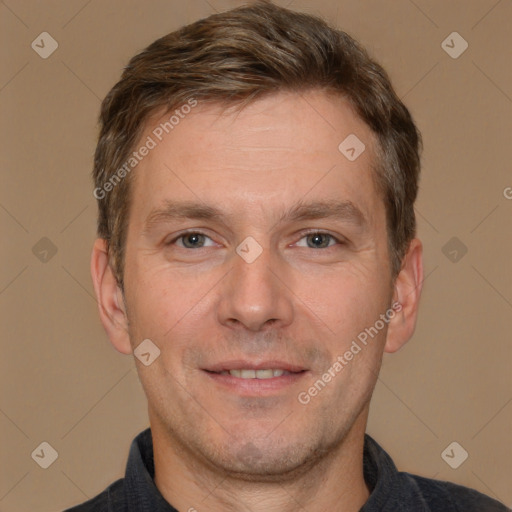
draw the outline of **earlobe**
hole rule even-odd
[[[392,304],[395,314],[389,323],[384,351],[390,353],[395,352],[401,348],[412,336],[415,329],[420,298],[422,289],[423,277],[422,246],[421,241],[415,238],[411,241],[407,252],[403,260],[402,267],[395,281],[395,286]]]
[[[128,330],[128,321],[123,296],[109,263],[107,243],[105,239],[97,238],[94,244],[91,257],[91,274],[99,309],[100,318],[103,326],[113,346],[120,352],[124,354],[128,354],[132,353]]]

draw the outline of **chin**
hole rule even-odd
[[[209,455],[210,463],[215,466],[216,471],[220,471],[226,476],[243,481],[260,482],[281,482],[294,479],[306,472],[322,458],[328,450],[320,449],[314,446],[309,446],[302,440],[290,445],[288,440],[287,446],[282,438],[271,443],[255,443],[250,441],[238,443],[232,443],[223,450],[219,447],[217,453]]]

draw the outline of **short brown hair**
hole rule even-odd
[[[414,203],[417,194],[420,164],[421,137],[408,111],[394,91],[387,74],[354,39],[344,32],[333,28],[320,18],[279,7],[268,1],[259,2],[213,15],[186,26],[157,40],[129,61],[119,81],[108,94],[102,104],[100,118],[101,129],[95,155],[93,175],[96,190],[103,190],[104,184],[119,176],[119,171],[139,140],[149,116],[162,109],[169,111],[191,100],[218,103],[223,105],[246,104],[263,95],[282,91],[301,92],[312,89],[319,89],[345,97],[377,137],[375,179],[384,201],[393,277],[399,272],[404,254],[416,230]],[[110,185],[108,194],[97,195],[99,209],[98,236],[107,240],[110,263],[117,280],[123,290],[123,268],[130,199],[130,175]]]

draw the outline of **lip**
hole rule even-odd
[[[244,360],[233,360],[220,363],[214,364],[202,370],[205,375],[212,381],[224,390],[239,396],[250,397],[257,397],[275,395],[295,385],[305,377],[309,372],[307,369],[299,365],[277,360],[268,360],[255,363]],[[264,379],[245,379],[219,373],[221,371],[248,369],[260,370],[265,369],[282,369],[290,373],[281,376]]]
[[[208,372],[212,372],[219,373],[223,371],[247,369],[259,370],[268,369],[281,369],[293,373],[303,372],[308,369],[300,365],[278,360],[269,360],[258,362],[252,362],[245,360],[232,360],[211,365],[202,369]]]

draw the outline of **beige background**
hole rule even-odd
[[[1,64],[0,93],[2,186],[0,190],[0,220],[2,228],[2,263],[0,271],[0,305],[2,328],[0,416],[1,446],[0,511],[57,511],[96,495],[123,473],[130,442],[147,424],[146,404],[131,358],[113,350],[99,322],[89,271],[89,257],[95,234],[96,207],[90,177],[100,101],[118,78],[129,57],[161,35],[215,11],[242,4],[234,1],[32,1],[6,0],[0,4]],[[512,178],[510,155],[512,101],[511,50],[512,4],[511,0],[435,1],[285,1],[278,4],[320,14],[359,39],[390,73],[397,90],[411,110],[423,133],[425,146],[421,190],[417,208],[420,237],[424,240],[426,276],[419,324],[415,336],[401,352],[386,356],[374,397],[368,430],[391,455],[400,469],[467,485],[512,505],[512,343],[511,339],[512,289],[511,252]],[[447,466],[440,454],[453,440],[459,442],[470,456],[456,471]],[[42,59],[30,46],[42,31],[49,32],[60,46],[48,59]],[[58,459],[45,471],[30,456],[44,440],[58,451]],[[440,45],[455,30],[470,44],[458,59],[451,58]],[[443,248],[452,237],[458,237],[457,255]],[[49,243],[42,238],[49,238],[58,252],[42,253]],[[461,255],[462,243],[468,251],[457,263],[447,258]]]

